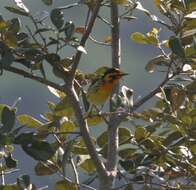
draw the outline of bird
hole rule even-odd
[[[103,67],[104,68],[99,68],[95,73],[97,74],[98,72],[97,78],[96,76],[87,90],[86,98],[90,105],[99,106],[103,106],[105,102],[109,99],[110,95],[111,95],[114,88],[118,83],[121,78],[126,75],[128,75],[128,73],[124,73],[124,72],[117,68]],[[102,75],[101,73],[102,71]]]

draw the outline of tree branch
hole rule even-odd
[[[110,171],[110,186],[113,187],[115,182],[115,180],[117,173],[117,157],[118,159],[117,152],[119,144],[118,133],[118,125],[116,125],[116,123],[117,115],[113,115],[110,119],[109,125],[108,128],[108,143],[107,162],[107,169],[109,173]],[[120,23],[118,15],[118,5],[112,1],[111,2],[111,20],[112,26],[113,26],[111,31],[112,39],[112,67],[120,68],[121,58],[121,54],[120,39],[119,32],[120,34],[119,27]],[[119,84],[118,84],[113,91],[113,94],[119,92]],[[110,111],[112,111],[112,104],[110,101]]]
[[[28,78],[43,84],[49,86],[50,86],[56,89],[61,91],[65,91],[65,88],[62,86],[46,79],[32,74],[25,71],[21,69],[14,67],[10,66],[6,66],[4,67],[3,68],[3,69],[13,73],[17,74],[26,78]]]
[[[82,37],[81,42],[80,40],[80,45],[84,47],[87,40],[88,39],[94,25],[96,19],[98,15],[99,10],[101,6],[101,2],[104,0],[97,0],[94,8],[92,11],[92,15],[88,25],[83,36]],[[70,74],[70,82],[73,83],[73,78],[74,80],[76,70],[80,61],[82,54],[82,52],[81,51],[77,51],[76,56],[75,54],[74,62],[71,69]]]
[[[84,119],[81,107],[79,98],[74,88],[68,88],[67,94],[70,99],[70,101],[74,110],[76,119],[79,125],[81,133],[82,136],[89,153],[95,166],[100,179],[104,179],[107,178],[107,173],[105,169],[105,167],[103,163],[100,159],[97,152],[95,147],[91,139],[89,132],[89,130],[86,119]]]

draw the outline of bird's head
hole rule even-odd
[[[114,82],[119,80],[124,76],[129,74],[127,73],[125,73],[120,70],[121,69],[115,68],[109,68],[104,72],[103,77],[103,79],[108,82]]]

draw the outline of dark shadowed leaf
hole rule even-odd
[[[25,152],[36,160],[45,161],[49,159],[54,155],[55,151],[55,150],[52,145],[45,141],[35,141],[35,139],[32,143],[24,144],[23,143],[22,147]]]
[[[0,129],[0,132],[5,133],[6,133],[10,132],[13,128],[15,124],[15,110],[11,109],[10,108],[6,106],[7,107],[4,107],[3,111],[2,109],[1,121],[3,125]]]
[[[9,31],[15,34],[16,34],[20,31],[21,23],[19,19],[20,18],[14,18],[10,20],[9,23]]]
[[[182,45],[181,41],[178,37],[172,36],[171,36],[169,40],[169,46],[173,53],[174,53],[179,56],[183,58],[185,57],[185,53],[183,48]]]
[[[165,146],[171,145],[172,144],[176,141],[182,138],[183,137],[181,133],[182,132],[176,131],[174,132],[173,132],[170,134],[169,135],[165,140],[164,143]]]
[[[67,38],[70,39],[73,35],[75,31],[75,26],[73,22],[71,21],[67,22],[66,22],[64,27],[64,31]]]
[[[5,158],[4,156],[6,166],[9,168],[16,168],[17,167],[17,163],[18,161],[17,160],[13,158],[12,154],[8,154]]]
[[[50,16],[51,20],[54,25],[58,30],[62,28],[64,24],[64,15],[62,11],[60,9],[56,8],[52,10],[50,14]]]
[[[155,70],[157,66],[168,66],[170,61],[169,59],[162,55],[158,55],[160,56],[155,57],[149,61],[145,67],[146,71],[148,71],[150,73],[154,72],[154,70]]]
[[[20,187],[24,189],[28,189],[31,183],[30,182],[30,176],[25,174],[26,175],[22,175],[17,178],[17,182]]]

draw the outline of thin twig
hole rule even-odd
[[[2,169],[0,176],[1,174],[1,184],[4,185],[5,185],[5,174],[3,170]],[[0,163],[1,167],[2,165],[2,163]]]
[[[57,174],[63,179],[78,186],[79,188],[79,186],[84,188],[87,189],[92,190],[96,190],[96,189],[87,185],[79,183],[79,184],[73,182],[70,178],[66,177],[62,174],[60,170],[58,170]],[[50,167],[44,162],[40,162],[51,171],[53,172],[57,172],[52,168],[54,167]],[[54,164],[53,162],[54,166],[57,166]]]
[[[73,171],[75,178],[75,182],[78,184],[80,184],[79,179],[79,177],[76,166],[74,162],[73,158],[71,158],[70,161]]]
[[[110,46],[112,45],[109,43],[104,42],[96,40],[91,34],[89,37],[89,38],[91,41],[99,45]]]
[[[60,85],[51,81],[47,80],[44,78],[34,75],[23,70],[15,67],[10,66],[7,66],[3,67],[3,69],[13,73],[17,74],[26,78],[28,78],[43,84],[49,86],[50,86],[58,90],[62,91],[66,91],[65,88],[66,87],[63,87]]]

